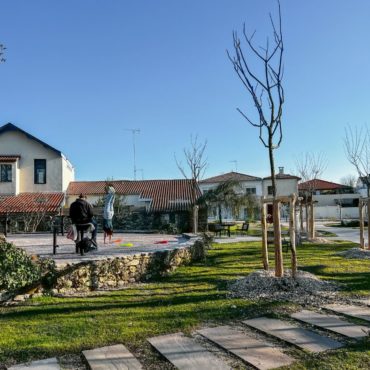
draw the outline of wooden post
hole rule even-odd
[[[365,249],[364,232],[364,217],[363,213],[364,205],[360,198],[359,203],[359,214],[360,232],[360,247],[361,249]]]
[[[314,203],[312,202],[310,202],[309,209],[310,207],[309,214],[309,237],[312,239],[316,238],[315,237],[315,231],[314,214]]]
[[[368,248],[370,251],[370,198],[368,198],[367,203],[367,209],[368,225]]]
[[[290,243],[291,245],[291,265],[292,277],[295,278],[297,273],[297,262],[296,245],[295,224],[295,206],[296,198],[295,194],[293,194],[289,204],[290,215],[289,222]]]
[[[301,233],[304,232],[303,216],[303,209],[302,200],[301,200],[299,205],[300,217],[299,215],[300,219],[300,231]]]
[[[262,252],[263,266],[264,270],[268,271],[269,269],[268,249],[267,234],[266,209],[266,205],[263,201],[264,196],[262,199],[261,210],[261,219],[262,239]]]
[[[280,200],[275,199],[273,203],[273,216],[274,234],[275,256],[275,276],[278,277],[283,277],[284,273],[283,259],[282,248],[281,236],[280,215]]]
[[[198,214],[199,206],[195,205],[194,207],[193,205],[193,233],[196,234],[198,233]]]

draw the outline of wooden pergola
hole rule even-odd
[[[370,211],[369,213],[370,207],[370,198],[360,198],[359,201],[359,212],[360,232],[360,245],[361,249],[365,249],[364,227],[364,209],[367,208],[367,212],[368,230],[368,248],[370,251]]]

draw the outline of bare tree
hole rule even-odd
[[[3,44],[0,43],[0,63],[3,62],[7,61],[6,60],[4,57],[4,55],[6,48]]]
[[[340,179],[340,183],[343,185],[347,186],[353,189],[357,188],[356,187],[357,180],[356,176],[352,175],[353,174],[349,174],[345,176],[344,176]]]
[[[345,153],[348,160],[355,168],[360,179],[367,189],[367,196],[370,197],[370,131],[368,126],[366,125],[360,128],[356,127],[352,128],[349,124],[345,130],[344,145]]]
[[[195,137],[191,136],[190,141],[190,148],[184,148],[183,152],[186,164],[184,164],[176,158],[175,154],[175,160],[178,168],[184,177],[192,181],[192,195],[193,217],[193,232],[197,234],[198,220],[197,190],[197,184],[203,177],[205,172],[208,165],[207,159],[205,157],[205,152],[207,145],[207,141],[201,142],[198,141],[198,136],[196,135]]]
[[[313,196],[317,186],[317,181],[327,166],[327,162],[323,153],[310,153],[308,152],[303,154],[298,158],[296,160],[296,170],[298,174],[301,178],[304,183],[304,188],[302,190],[304,197],[305,206],[306,214],[306,231],[309,235],[310,232],[310,237],[314,239],[314,226],[313,203]],[[311,217],[309,217],[309,206],[312,211]],[[311,218],[311,227],[309,224],[309,218]]]
[[[283,63],[283,53],[284,49],[282,29],[282,22],[280,1],[278,0],[278,24],[276,27],[271,14],[269,14],[272,28],[272,40],[267,38],[265,47],[257,46],[254,40],[255,32],[250,35],[247,35],[245,23],[243,26],[242,41],[235,30],[233,33],[233,43],[234,53],[233,57],[227,50],[227,55],[233,66],[236,73],[246,90],[251,99],[251,103],[255,108],[257,115],[257,119],[252,119],[249,113],[247,114],[238,108],[238,110],[248,123],[259,130],[259,139],[268,151],[272,185],[273,207],[280,207],[279,203],[276,199],[276,181],[275,170],[274,151],[279,148],[283,138],[282,123],[282,118],[284,99],[284,90],[282,85],[282,81],[284,72]],[[274,226],[274,234],[280,236],[275,239],[275,274],[278,278],[283,275],[283,263],[280,233],[280,221],[275,219]],[[252,65],[255,59],[259,62],[260,71],[252,69]],[[278,211],[273,214],[279,215]],[[264,262],[264,265],[269,265]]]

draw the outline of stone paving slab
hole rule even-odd
[[[294,325],[286,321],[264,317],[244,321],[242,322],[245,324],[256,329],[285,341],[310,352],[321,352],[342,347],[342,343],[320,335],[314,332]]]
[[[174,334],[148,338],[149,343],[153,346],[179,370],[232,370],[229,366],[220,359],[197,343],[192,339],[183,335],[183,333],[178,333]]]
[[[360,339],[367,336],[370,331],[370,328],[360,325],[353,324],[342,319],[337,316],[319,313],[312,311],[307,310],[303,310],[292,314],[291,317],[293,318],[327,330],[343,335],[347,337],[356,339]]]
[[[117,345],[109,346],[90,350],[86,350],[82,352],[91,370],[141,370],[142,366],[129,350],[121,344]]]
[[[282,366],[286,366],[290,364],[295,360],[282,352],[282,351],[265,342],[246,335],[243,331],[232,328],[228,326],[219,326],[221,327],[209,328],[196,331],[206,338],[220,346],[227,351],[230,352],[251,365],[260,370],[264,370],[273,369]]]
[[[34,361],[29,364],[22,364],[10,367],[8,370],[59,370],[61,369],[58,362],[56,358],[51,358],[42,360],[36,361]]]
[[[356,318],[364,320],[370,322],[370,308],[362,306],[346,305],[334,304],[331,304],[323,306],[323,308],[342,314]]]

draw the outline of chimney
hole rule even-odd
[[[284,167],[279,167],[279,174],[284,174]]]

